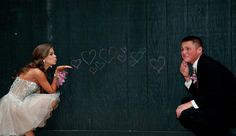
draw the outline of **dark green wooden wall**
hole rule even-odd
[[[236,0],[230,0],[43,0],[39,1],[29,0],[5,0],[0,2],[0,38],[1,42],[0,71],[0,93],[2,97],[7,92],[15,74],[19,68],[29,61],[33,47],[39,43],[50,41],[54,43],[57,56],[59,59],[58,64],[69,64],[73,66],[68,79],[64,86],[58,90],[62,92],[60,105],[55,111],[45,127],[36,131],[37,135],[48,136],[58,135],[63,136],[178,136],[192,136],[192,134],[184,129],[175,118],[175,108],[183,96],[188,95],[185,91],[182,77],[179,72],[180,55],[179,42],[185,35],[197,35],[203,38],[205,45],[205,52],[223,63],[236,74],[236,34]]]

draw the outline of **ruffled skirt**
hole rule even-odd
[[[51,113],[53,109],[52,104],[54,102],[59,102],[59,93],[49,94],[37,94],[39,93],[32,94],[28,96],[23,100],[21,100],[16,96],[10,92],[7,95],[3,96],[0,100],[0,136],[19,135],[24,135],[25,132],[32,130],[38,127],[42,127],[46,124],[46,120],[51,116]]]

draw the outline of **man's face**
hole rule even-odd
[[[191,41],[185,41],[187,42],[182,42],[181,47],[181,55],[183,60],[188,63],[192,64],[199,58],[202,53],[202,47],[201,47],[197,45]]]

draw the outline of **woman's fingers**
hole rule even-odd
[[[60,65],[62,66],[58,66],[57,69],[58,71],[62,71],[66,69],[71,69],[72,67],[73,66],[65,65]]]

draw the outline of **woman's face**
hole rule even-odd
[[[44,59],[44,63],[46,67],[48,67],[56,64],[57,61],[57,57],[56,56],[53,48],[52,47],[49,51],[49,52],[48,56]]]

